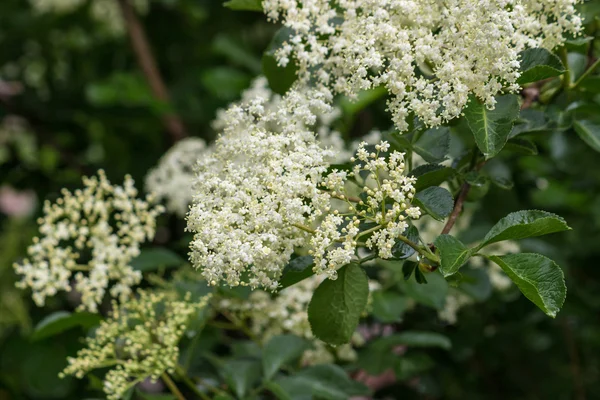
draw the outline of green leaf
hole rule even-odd
[[[421,304],[440,310],[444,308],[446,297],[448,290],[448,283],[438,271],[427,274],[427,283],[420,284],[415,279],[401,280],[398,284],[405,294]]]
[[[262,361],[264,377],[268,380],[278,371],[281,366],[300,357],[306,349],[310,347],[309,343],[305,339],[292,335],[282,335],[271,338],[269,341],[264,347]]]
[[[142,249],[140,255],[131,261],[131,266],[135,269],[143,272],[154,271],[160,268],[173,268],[178,267],[186,263],[184,259],[174,252],[166,248],[160,247]]]
[[[139,389],[135,389],[136,399],[147,400],[177,400],[177,399],[174,395],[170,394],[158,393],[147,393],[143,391],[138,388]]]
[[[392,249],[392,254],[394,259],[405,259],[410,257],[415,253],[415,249],[400,240],[397,240]],[[418,243],[420,239],[419,234],[417,229],[413,224],[402,234],[414,243]]]
[[[498,264],[517,286],[523,294],[549,316],[554,318],[562,306],[566,296],[566,288],[563,273],[561,269],[555,262],[548,258],[539,254],[531,253],[521,253],[519,254],[511,254],[503,256],[490,256],[489,259]]]
[[[432,368],[436,363],[427,354],[417,353],[415,354],[408,354],[399,359],[394,369],[397,379],[401,381],[406,380],[423,373]]]
[[[233,390],[237,398],[244,398],[245,394],[260,380],[260,374],[261,370],[259,361],[246,359],[234,359],[224,363],[220,369],[220,371],[227,383]]]
[[[521,137],[517,137],[519,138],[514,138],[509,140],[506,144],[505,149],[512,151],[519,154],[530,155],[537,155],[538,151],[537,147],[535,143],[529,139]]]
[[[355,396],[362,396],[370,394],[368,388],[361,384],[351,379],[348,375],[341,367],[331,364],[320,364],[301,370],[296,375],[281,377],[275,381],[289,394],[289,398],[295,400],[308,400],[312,399],[335,400],[345,400]]]
[[[279,290],[282,290],[299,282],[313,275],[314,258],[311,256],[302,256],[291,260],[285,268],[284,268],[282,277],[280,280]]]
[[[78,326],[87,329],[91,328],[99,324],[102,319],[100,315],[87,312],[72,313],[64,311],[58,311],[46,317],[36,326],[32,335],[31,339],[35,341],[47,338],[61,333]]]
[[[378,290],[372,293],[372,313],[380,322],[389,323],[399,322],[402,320],[402,316],[408,307],[409,303],[409,299],[401,294],[395,292]]]
[[[564,66],[558,57],[547,50],[542,48],[535,48],[531,49],[528,49],[520,53],[521,58],[520,69],[521,75],[516,82],[521,85],[538,81],[553,77],[558,76],[565,72]]]
[[[263,12],[262,4],[262,0],[229,0],[222,5],[233,10],[254,11],[258,11]]]
[[[496,186],[504,190],[510,190],[514,187],[514,183],[511,179],[503,177],[492,177],[491,182]]]
[[[557,215],[545,211],[533,210],[512,212],[502,219],[490,229],[484,238],[482,243],[475,249],[478,250],[489,244],[505,240],[516,240],[558,232],[570,229],[563,218]]]
[[[272,91],[283,96],[292,86],[297,78],[297,73],[298,67],[292,58],[285,67],[279,66],[275,56],[275,51],[280,48],[281,44],[289,39],[292,33],[292,32],[289,28],[283,27],[275,35],[267,50],[263,55],[262,60],[262,69],[263,73],[267,79],[270,87]]]
[[[265,388],[269,390],[275,397],[276,399],[281,400],[292,400],[292,398],[279,383],[271,381],[268,381],[264,383]]]
[[[451,347],[451,341],[445,336],[439,333],[424,331],[405,331],[399,334],[395,334],[379,339],[377,346],[381,346],[387,350],[391,350],[391,348],[399,345],[403,345],[411,347],[438,347],[448,351]]]
[[[436,163],[445,160],[449,151],[450,141],[450,130],[446,127],[442,127],[438,128],[432,128],[425,131],[413,145],[413,150],[422,157],[426,161],[430,163]]]
[[[514,123],[518,117],[520,109],[517,95],[504,95],[496,98],[497,102],[494,109],[490,110],[483,104],[475,99],[471,99],[464,112],[468,124],[474,136],[478,147],[487,159],[494,157],[504,146],[508,138]]]
[[[325,342],[332,344],[344,344],[349,342],[358,324],[361,315],[367,303],[369,291],[367,275],[358,264],[353,263],[345,266],[338,270],[338,276],[336,280],[327,279],[320,284],[313,294],[311,301],[308,307],[308,318],[314,335]]]
[[[448,190],[437,186],[427,188],[420,192],[417,192],[413,200],[413,204],[419,207],[433,218],[441,221],[451,213],[454,205],[454,201],[452,196]]]
[[[434,242],[435,245],[440,254],[441,261],[440,270],[445,278],[454,274],[467,262],[471,255],[471,250],[464,245],[461,241],[450,235],[444,234],[436,238]]]
[[[455,170],[451,168],[436,164],[426,164],[418,167],[413,170],[410,175],[416,177],[417,181],[414,186],[417,192],[432,186],[438,186],[450,178],[455,174]]]
[[[451,349],[451,342],[447,337],[439,333],[423,331],[406,331],[401,333],[379,338],[372,341],[365,348],[360,351],[358,364],[369,373],[377,376],[390,368],[396,368],[400,360],[408,356],[410,353],[400,357],[392,352],[395,347],[402,345],[414,348],[430,348],[435,347],[447,350]]]
[[[357,98],[351,101],[348,97],[343,97],[340,102],[340,106],[341,106],[345,114],[354,116],[359,112],[387,94],[387,89],[383,86],[379,86],[372,89],[362,91],[357,94]]]
[[[574,129],[581,139],[593,149],[600,152],[600,124],[589,120],[575,120],[574,123]]]

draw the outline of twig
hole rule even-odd
[[[469,183],[465,182],[462,186],[459,194],[455,202],[454,207],[441,233],[442,234],[447,234],[450,232],[454,225],[463,208],[463,205],[470,190],[471,186]]]
[[[170,97],[168,91],[159,71],[156,60],[153,55],[145,32],[134,9],[128,0],[118,0],[124,21],[125,21],[131,44],[140,66],[156,99],[166,104],[170,104]],[[180,118],[174,112],[170,111],[163,115],[163,124],[170,135],[173,143],[187,136],[184,126]]]

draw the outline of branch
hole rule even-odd
[[[458,195],[455,202],[454,207],[449,217],[447,222],[442,231],[441,234],[448,234],[451,230],[459,216],[463,208],[464,203],[471,188],[471,184],[464,182]],[[472,167],[472,171],[480,171],[483,167],[487,161],[483,160],[485,161],[480,162]],[[474,156],[472,164],[475,164],[476,157]]]
[[[170,104],[170,97],[165,84],[162,78],[155,59],[152,53],[147,37],[135,11],[128,0],[118,0],[127,29],[133,50],[137,58],[138,63],[143,72],[155,98],[163,103]],[[179,116],[172,112],[167,112],[162,118],[165,129],[167,130],[173,142],[175,142],[187,136],[184,126]]]
[[[449,217],[447,222],[442,231],[441,234],[448,234],[451,230],[455,223],[463,208],[464,201],[465,201],[471,187],[471,185],[465,182],[462,186],[459,194],[455,202],[454,207]]]

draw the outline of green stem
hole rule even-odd
[[[598,59],[583,73],[571,87],[572,90],[577,88],[583,81],[586,78],[600,66],[600,59]]]
[[[312,234],[314,234],[317,232],[309,227],[308,227],[301,224],[295,223],[291,225],[297,228]]]
[[[429,260],[437,264],[441,263],[439,257],[434,254],[431,250],[425,246],[421,246],[402,235],[401,235],[396,238],[408,245],[415,250],[420,254]]]
[[[247,326],[234,315],[225,310],[220,310],[221,313],[237,327],[241,330],[253,341],[258,344],[260,344],[260,342]]]
[[[357,235],[357,238],[359,238],[375,231],[382,228],[384,226],[380,225],[378,225],[374,227],[364,231]]]
[[[179,390],[176,385],[166,372],[161,375],[162,379],[176,398],[179,400],[186,400],[182,393]]]
[[[205,400],[210,400],[210,397],[205,393],[199,390],[192,380],[188,377],[184,370],[179,366],[176,367],[176,372],[178,376],[186,385],[191,390],[202,399]]]
[[[373,255],[368,256],[359,260],[359,264],[362,264],[369,261],[377,258],[377,255],[373,254]]]
[[[560,49],[559,54],[560,58],[562,62],[565,67],[565,72],[563,76],[563,88],[568,91],[571,86],[571,72],[568,65],[568,55],[567,51],[566,46],[564,46]]]

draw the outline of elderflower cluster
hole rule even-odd
[[[177,300],[172,293],[156,293],[139,290],[138,297],[118,305],[114,302],[112,314],[109,319],[102,321],[92,337],[86,339],[87,346],[78,352],[77,357],[67,358],[68,365],[60,376],[73,375],[80,379],[93,369],[112,367],[105,377],[104,390],[109,400],[121,399],[125,392],[136,384],[148,378],[156,380],[164,373],[174,373],[178,363],[179,355],[178,345],[185,332],[190,321],[202,309],[206,306],[209,297],[205,297],[197,302],[191,302],[189,294],[182,300]]]
[[[194,167],[198,159],[201,159],[213,149],[207,147],[204,140],[196,137],[190,137],[177,142],[160,160],[158,165],[149,172],[146,178],[145,186],[147,191],[154,194],[158,200],[165,201],[167,210],[179,216],[183,217],[187,212],[192,199],[192,187],[194,180]]]
[[[38,220],[40,236],[33,239],[33,243],[28,249],[28,258],[13,266],[21,279],[16,285],[21,288],[31,288],[36,305],[43,306],[47,297],[53,296],[60,291],[71,292],[72,286],[82,295],[80,308],[95,312],[109,287],[110,295],[124,301],[132,292],[131,287],[140,283],[142,274],[130,266],[131,260],[140,254],[140,245],[154,237],[157,216],[164,211],[163,206],[153,206],[150,195],[144,200],[136,198],[138,193],[130,176],[126,176],[123,186],[111,185],[104,173],[101,169],[96,177],[83,177],[84,189],[77,189],[72,193],[66,189],[62,189],[62,196],[53,204],[46,200],[43,208],[44,216]]]
[[[234,314],[244,321],[249,324],[251,331],[262,344],[266,343],[274,336],[285,334],[292,334],[311,341],[312,348],[305,350],[300,361],[304,365],[313,365],[323,363],[331,363],[337,361],[352,361],[356,359],[357,355],[354,347],[360,347],[364,342],[362,336],[356,331],[350,343],[339,346],[332,347],[314,337],[309,323],[307,309],[314,292],[323,280],[322,276],[314,275],[280,291],[276,297],[265,291],[253,291],[247,300],[231,299],[232,298],[222,299],[218,302],[218,307]],[[370,292],[379,288],[378,283],[370,280],[369,284]]]
[[[231,105],[223,119],[223,132],[217,140],[212,153],[198,161],[193,203],[187,216],[187,229],[195,234],[191,246],[190,258],[193,265],[202,269],[202,274],[210,284],[215,285],[224,279],[229,286],[248,285],[252,288],[264,287],[273,290],[277,288],[279,278],[295,247],[305,246],[310,234],[301,228],[314,222],[329,205],[330,196],[318,187],[335,153],[320,146],[313,129],[318,115],[328,113],[331,109],[328,103],[332,100],[321,91],[291,91],[274,106],[264,97],[259,96],[242,103]]]
[[[316,230],[310,241],[311,248],[310,253],[315,259],[315,273],[326,273],[332,279],[336,278],[338,268],[348,263],[352,260],[361,237],[369,235],[363,245],[376,252],[379,258],[388,259],[392,257],[392,249],[396,241],[408,227],[407,219],[418,219],[421,214],[420,209],[410,205],[415,193],[414,184],[417,178],[406,176],[406,167],[403,154],[395,151],[386,156],[390,146],[388,142],[382,141],[377,145],[368,147],[366,141],[359,144],[356,154],[351,160],[355,164],[351,173],[335,170],[326,176],[321,185],[329,191],[332,197],[344,201],[348,208],[343,212],[336,210],[326,216],[323,222]],[[350,197],[348,185],[351,179],[360,186],[359,198]]]
[[[293,61],[299,66],[299,78],[302,83],[315,81],[336,92],[355,97],[359,91],[384,85],[391,96],[388,105],[396,125],[401,132],[408,128],[406,118],[411,111],[429,125],[436,125],[459,116],[472,93],[492,109],[495,103],[494,96],[503,91],[514,92],[519,89],[516,83],[519,76],[520,54],[524,49],[542,47],[551,49],[563,43],[567,34],[577,34],[581,28],[581,20],[574,7],[579,0],[449,0],[442,2],[434,0],[263,0],[262,6],[269,19],[280,22],[291,31],[289,39],[282,44],[275,54],[282,67]]]

